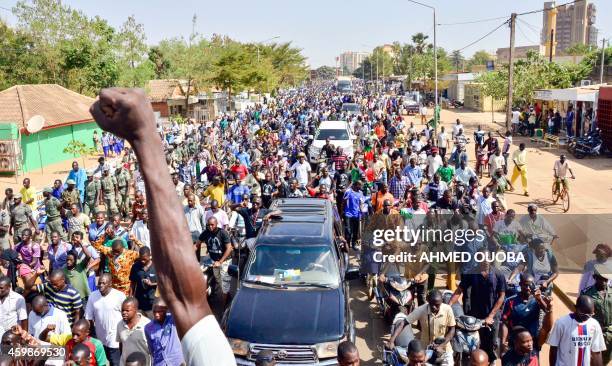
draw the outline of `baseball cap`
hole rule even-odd
[[[72,179],[68,179],[66,182],[66,184],[70,185],[75,184],[77,183]]]
[[[87,172],[87,176],[93,176],[94,174],[93,170],[88,170]]]
[[[15,199],[20,199],[22,198],[22,194],[20,193],[15,193],[13,197]]]
[[[439,152],[439,149],[436,147],[432,147],[431,151],[434,152]]]
[[[43,193],[52,193],[52,189],[50,187],[46,187],[43,189]]]

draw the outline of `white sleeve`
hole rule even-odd
[[[86,320],[94,320],[93,307],[93,305],[94,301],[91,301],[91,295],[89,299],[87,302],[86,308],[85,309],[84,316]]]
[[[560,318],[554,323],[553,328],[550,334],[549,335],[547,342],[550,346],[559,347],[561,340],[563,336],[563,332],[562,329],[563,327],[561,323],[562,322],[564,318]]]
[[[20,321],[28,319],[28,317],[25,299],[21,296],[18,297],[16,304],[16,308],[17,320]]]
[[[214,316],[215,315],[208,315],[195,324],[184,336],[181,342],[183,353],[187,366],[232,366],[236,365],[234,355],[225,336],[221,330]]]
[[[604,339],[602,330],[600,325],[598,322],[594,322],[596,323],[595,332],[592,343],[591,348],[591,352],[601,352],[606,350],[606,347]]]

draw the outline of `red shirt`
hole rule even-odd
[[[243,165],[233,165],[230,169],[232,173],[237,174],[238,174],[238,179],[241,180],[245,178],[248,173],[248,169]]]
[[[97,366],[97,363],[95,355],[96,355],[96,349],[95,345],[91,342],[89,340],[89,336],[86,341],[82,342],[82,343],[88,347],[90,351],[91,356],[90,354],[89,366]],[[76,343],[74,339],[70,339],[66,344],[65,346],[66,350],[66,360],[70,360],[72,355],[72,350]]]

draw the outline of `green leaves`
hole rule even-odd
[[[535,90],[542,89],[551,89],[568,88],[573,86],[578,82],[586,77],[591,70],[586,66],[579,64],[561,64],[554,62],[550,62],[541,56],[533,52],[529,52],[526,59],[520,59],[514,62],[513,95],[512,105],[516,106],[531,103],[533,100]],[[482,74],[477,78],[485,95],[492,96],[496,99],[502,99],[507,95],[508,81],[508,68],[507,65],[498,70]]]
[[[71,140],[62,151],[67,154],[71,154],[78,157],[83,157],[97,154],[97,150],[94,148],[88,146],[84,143],[80,141],[75,140]]]

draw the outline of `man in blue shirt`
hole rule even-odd
[[[548,311],[548,305],[544,300],[539,288],[536,288],[534,278],[531,274],[522,273],[520,279],[520,292],[517,294],[508,298],[504,305],[501,318],[502,324],[502,332],[501,341],[502,353],[507,352],[509,345],[513,345],[514,339],[508,336],[510,332],[514,327],[519,326],[524,327],[530,333],[533,340],[534,349],[539,351],[541,346],[537,343],[540,324],[540,310]]]
[[[413,187],[420,188],[423,177],[423,172],[420,167],[416,165],[416,160],[413,158],[411,158],[408,166],[403,170],[403,175],[408,177],[410,183]]]
[[[235,184],[230,187],[227,194],[227,199],[232,202],[230,203],[237,204],[241,203],[243,199],[243,195],[250,195],[250,189],[246,185],[244,181],[239,181],[236,176]]]
[[[80,169],[77,161],[73,161],[72,165],[72,169],[69,173],[66,181],[71,179],[75,181],[76,187],[78,189],[80,196],[80,202],[84,202],[84,190],[85,182],[87,179],[87,175],[85,169],[81,168]]]
[[[352,184],[351,189],[346,191],[343,198],[344,202],[344,211],[346,220],[345,225],[346,238],[348,243],[350,243],[353,249],[357,250],[357,242],[360,238],[360,227],[361,205],[366,199],[361,191],[362,185],[362,181],[358,180]]]
[[[240,163],[248,168],[250,168],[251,165],[250,158],[249,154],[244,151],[244,147],[242,146],[240,146],[239,148],[239,152],[240,153],[236,154],[236,158],[240,161]]]
[[[185,363],[181,346],[173,316],[168,312],[168,308],[161,298],[158,298],[153,305],[153,318],[151,322],[144,326],[145,335],[152,360],[152,366],[180,365]]]

